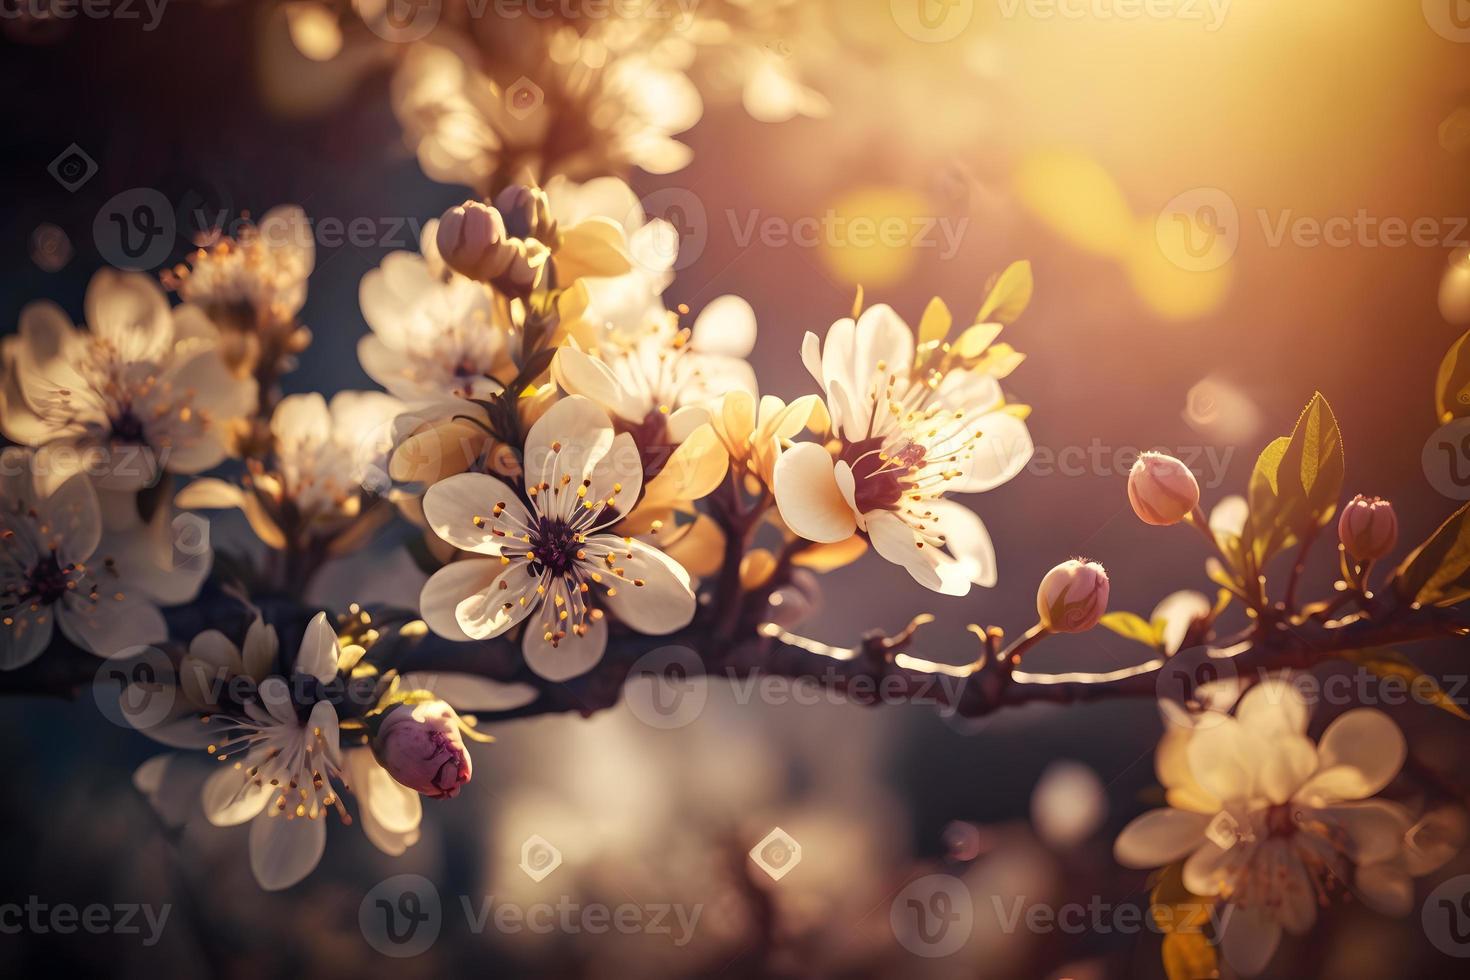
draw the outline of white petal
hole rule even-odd
[[[976,422],[981,435],[973,450],[974,455],[961,479],[955,488],[956,492],[982,492],[1004,484],[1023,470],[1035,451],[1032,439],[1024,421],[1005,412],[991,412]]]
[[[1196,729],[1187,747],[1187,756],[1191,773],[1202,789],[1224,802],[1251,799],[1255,791],[1255,777],[1258,758],[1253,751],[1259,747],[1258,742],[1247,733],[1236,719],[1224,716],[1208,727]]]
[[[250,857],[252,872],[262,888],[268,891],[285,889],[304,879],[318,864],[325,848],[326,819],[287,818],[284,814],[273,814],[268,811],[252,822],[250,832]]]
[[[105,584],[95,603],[85,598],[68,599],[52,608],[58,610],[57,621],[63,633],[77,645],[101,657],[125,655],[135,647],[162,644],[167,638],[167,625],[157,607],[136,593],[112,593]],[[116,594],[125,596],[122,600],[115,599]]]
[[[89,284],[84,303],[86,320],[93,333],[113,343],[127,361],[158,360],[171,347],[173,336],[168,300],[160,287],[151,277],[138,273],[124,273],[104,268],[96,273]]]
[[[1299,689],[1287,679],[1269,678],[1253,686],[1240,700],[1236,714],[1240,722],[1252,731],[1266,738],[1273,738],[1280,734],[1305,735],[1310,714],[1310,710]]]
[[[643,471],[641,454],[632,436],[627,433],[619,433],[614,439],[609,450],[597,463],[589,475],[586,496],[583,506],[591,502],[593,509],[603,506],[611,507],[613,511],[624,514],[632,510],[642,489]]]
[[[325,685],[336,677],[340,651],[336,635],[324,612],[319,612],[308,624],[294,668],[297,674],[309,674]]]
[[[623,622],[641,634],[664,635],[682,628],[692,620],[697,605],[688,574],[679,564],[660,551],[636,539],[628,542],[610,535],[592,535],[586,543],[590,566],[596,566],[600,554],[614,552],[617,567],[624,572],[620,579],[603,572],[604,584],[612,587],[601,594],[602,603]]]
[[[1280,924],[1265,910],[1258,906],[1243,908],[1231,906],[1222,922],[1223,936],[1221,945],[1226,963],[1243,976],[1254,976],[1262,971],[1274,955],[1279,944],[1282,931]]]
[[[815,443],[798,443],[780,455],[774,469],[775,498],[782,519],[793,532],[804,538],[821,543],[833,543],[850,538],[856,528],[854,512],[843,497],[836,480],[832,458],[825,448]]]
[[[602,658],[607,642],[607,624],[604,616],[600,619],[589,619],[586,634],[579,636],[570,632],[554,646],[546,638],[546,634],[534,621],[527,627],[523,641],[523,651],[527,664],[537,675],[554,682],[561,682],[580,675],[594,667]]]
[[[89,478],[84,474],[77,474],[67,478],[48,496],[41,501],[39,508],[43,522],[51,528],[53,535],[60,541],[59,554],[66,559],[83,562],[94,554],[102,535],[102,517],[98,497]]]
[[[612,446],[614,433],[606,412],[590,399],[573,395],[557,401],[532,427],[527,437],[524,453],[525,480],[527,484],[545,484],[549,487],[561,487],[564,477],[569,478],[569,486],[574,488],[582,482]],[[562,490],[555,494],[545,491],[552,499],[537,501],[537,508],[541,513],[564,517],[573,513],[577,500],[575,490]]]
[[[204,814],[211,824],[222,827],[234,826],[245,822],[259,815],[275,789],[266,784],[257,785],[249,776],[246,770],[255,762],[244,762],[238,769],[227,762],[210,775],[203,785],[201,796]]]
[[[1343,803],[1320,808],[1317,812],[1326,820],[1344,829],[1352,843],[1351,857],[1355,863],[1361,866],[1391,859],[1402,853],[1411,822],[1406,811],[1398,804],[1381,800],[1369,800],[1358,802]]]
[[[1279,732],[1264,741],[1265,752],[1259,759],[1258,790],[1274,804],[1286,803],[1314,772],[1317,765],[1317,752],[1311,740],[1298,734]]]
[[[1318,748],[1319,772],[1302,791],[1309,799],[1314,792],[1326,799],[1363,799],[1378,793],[1398,774],[1406,756],[1406,743],[1397,725],[1383,712],[1370,708],[1358,708],[1347,712],[1335,719],[1324,732]]]
[[[530,573],[528,563],[518,562],[504,567],[495,580],[481,590],[463,597],[454,608],[455,619],[461,631],[471,639],[487,639],[504,633],[534,611],[540,604],[540,598],[535,591],[538,579]],[[435,576],[444,574],[443,570]]]
[[[462,550],[499,557],[502,543],[508,536],[521,533],[530,520],[528,511],[511,488],[493,476],[477,473],[461,473],[447,478],[429,487],[423,498],[424,515],[431,529],[443,540]],[[500,517],[494,516],[497,504],[502,506]],[[503,535],[495,535],[494,530],[501,530]]]
[[[33,661],[47,648],[53,635],[55,616],[55,608],[47,606],[31,612],[29,607],[16,610],[8,615],[13,621],[10,626],[0,626],[0,670],[13,670]]]
[[[918,537],[914,530],[897,515],[886,510],[867,513],[867,532],[876,551],[885,559],[907,569],[916,582],[933,591],[959,595],[968,594],[969,580],[955,575],[948,581],[941,577],[937,567],[941,559],[937,549],[929,546],[920,547]]]
[[[346,752],[347,780],[360,804],[359,813],[366,835],[381,850],[395,856],[404,852],[407,846],[416,840],[422,816],[422,803],[419,794],[394,780],[377,762],[369,748],[358,748]]]
[[[470,596],[491,587],[506,568],[499,560],[474,559],[452,562],[431,576],[422,589],[419,602],[420,614],[433,632],[450,640],[467,641],[473,639],[459,627],[455,612],[459,604]]]
[[[1383,914],[1396,917],[1406,917],[1414,908],[1414,889],[1411,877],[1394,862],[1382,862],[1377,864],[1357,868],[1354,880],[1354,892],[1366,905]]]
[[[640,424],[647,414],[648,406],[645,400],[627,389],[606,363],[572,347],[563,347],[558,350],[552,365],[552,375],[558,386],[572,395],[585,396],[626,421]]]
[[[1191,590],[1182,590],[1173,593],[1161,600],[1150,615],[1150,621],[1164,620],[1165,625],[1163,636],[1165,649],[1171,653],[1178,652],[1192,623],[1211,611],[1212,606],[1206,596]]]
[[[912,330],[888,304],[875,304],[862,313],[855,326],[852,359],[854,378],[865,379],[878,371],[877,365],[882,361],[885,372],[904,371],[912,365],[914,350],[914,336]],[[867,392],[867,385],[859,385],[855,390]]]
[[[756,338],[757,326],[754,310],[747,301],[737,295],[723,295],[708,303],[696,319],[692,329],[691,346],[702,353],[715,354],[738,358],[747,357],[753,349]]]
[[[992,588],[999,579],[994,548],[988,532],[979,517],[967,507],[957,502],[940,499],[927,505],[935,518],[931,529],[944,536],[946,549],[953,558],[951,562],[941,557],[938,568],[943,584],[942,593],[952,595],[966,595],[969,583]]]
[[[1204,831],[1210,820],[1208,815],[1167,808],[1162,808],[1145,813],[1131,821],[1119,835],[1114,845],[1114,856],[1119,863],[1131,868],[1151,868],[1164,866],[1182,858],[1200,846],[1204,839]]]

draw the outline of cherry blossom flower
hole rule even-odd
[[[449,399],[486,398],[502,390],[500,378],[511,365],[507,341],[508,325],[496,312],[493,294],[482,284],[446,270],[433,243],[439,223],[433,220],[423,231],[420,254],[404,251],[389,253],[379,267],[365,274],[359,289],[360,306],[372,332],[358,343],[358,357],[366,373],[390,392],[410,405]]]
[[[138,521],[107,533],[97,493],[86,474],[58,472],[34,452],[10,446],[0,459],[0,543],[0,669],[16,669],[35,659],[48,647],[57,626],[69,641],[103,658],[126,654],[136,647],[163,642],[168,632],[155,602],[177,603],[192,599],[208,566],[207,556],[190,568],[175,568],[157,549],[171,549],[167,523],[144,526]]]
[[[1115,857],[1129,867],[1150,868],[1183,860],[1183,883],[1190,892],[1229,903],[1219,937],[1227,962],[1244,975],[1259,973],[1273,955],[1284,930],[1297,935],[1308,931],[1335,891],[1348,887],[1372,907],[1398,912],[1404,876],[1406,837],[1412,822],[1403,806],[1372,798],[1396,776],[1406,757],[1405,740],[1396,725],[1376,708],[1355,708],[1334,719],[1315,745],[1306,734],[1309,710],[1302,696],[1288,680],[1270,679],[1257,684],[1241,698],[1234,716],[1219,716],[1212,724],[1167,730],[1156,757],[1157,773],[1167,792],[1168,807],[1147,812],[1130,823],[1115,842]]]
[[[78,454],[101,488],[131,490],[153,485],[163,471],[193,474],[220,464],[233,450],[235,432],[255,403],[256,383],[233,375],[218,352],[218,331],[197,307],[185,305],[172,310],[160,287],[145,276],[103,269],[92,278],[85,301],[88,330],[77,330],[62,310],[48,301],[32,303],[22,311],[18,342],[9,346],[0,432],[21,445],[59,447]]]
[[[784,452],[774,468],[775,494],[781,517],[797,535],[821,543],[845,540],[858,528],[866,532],[881,556],[906,568],[921,585],[946,594],[965,595],[973,584],[993,585],[996,579],[993,549],[983,524],[969,508],[943,498],[949,492],[975,493],[999,486],[1018,473],[1030,457],[1033,445],[1023,420],[1009,411],[985,353],[989,340],[923,351],[917,362],[914,332],[889,306],[879,305],[867,309],[858,320],[840,319],[829,330],[825,344],[808,332],[801,352],[807,369],[822,386],[836,444],[835,450],[817,443],[799,443]],[[978,325],[991,338],[1001,328]]]
[[[552,377],[564,391],[593,399],[633,435],[641,450],[680,445],[694,429],[710,420],[709,404],[729,391],[756,392],[754,373],[745,359],[754,345],[756,325],[753,309],[742,298],[726,295],[713,300],[696,319],[692,329],[678,329],[670,319],[655,319],[633,338],[607,331],[585,351],[569,346],[560,348],[552,365]]]
[[[425,622],[438,634],[461,642],[499,636],[527,620],[522,647],[528,665],[543,677],[558,681],[583,673],[599,661],[607,643],[606,611],[638,632],[659,635],[679,630],[693,619],[695,600],[687,572],[665,554],[643,542],[608,531],[637,501],[643,481],[637,448],[628,434],[616,434],[605,412],[589,399],[572,395],[556,403],[531,427],[524,453],[526,500],[502,480],[480,473],[459,474],[431,486],[424,497],[424,513],[435,534],[457,548],[489,557],[454,561],[433,575],[424,588],[419,603]]]

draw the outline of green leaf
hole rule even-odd
[[[1416,700],[1438,707],[1463,720],[1470,721],[1470,714],[1441,687],[1436,679],[1422,672],[1403,654],[1393,650],[1370,649],[1344,652],[1343,658],[1379,677],[1396,677],[1405,681]]]
[[[1449,606],[1470,597],[1470,502],[1458,510],[1421,545],[1406,558],[1395,574],[1396,589],[1404,599],[1424,605]]]
[[[1440,424],[1445,424],[1455,419],[1470,416],[1470,342],[1470,331],[1466,332],[1451,347],[1443,359],[1437,376],[1435,393],[1437,419]]]
[[[1123,637],[1153,648],[1162,648],[1162,631],[1139,615],[1125,611],[1109,612],[1099,621],[1101,625]]]
[[[1262,452],[1251,477],[1248,492],[1250,515],[1246,531],[1258,569],[1264,565],[1271,557],[1329,523],[1336,510],[1345,472],[1345,462],[1337,420],[1324,397],[1317,392],[1303,411],[1290,437],[1275,440]]]
[[[989,286],[988,294],[975,319],[976,324],[994,321],[1011,325],[1024,311],[1032,297],[1034,285],[1030,263],[1024,260],[1011,263]]]

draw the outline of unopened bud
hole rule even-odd
[[[1041,624],[1052,632],[1071,633],[1084,632],[1094,627],[1106,612],[1110,586],[1107,574],[1101,564],[1074,558],[1056,566],[1044,577],[1038,589],[1037,604]]]
[[[1390,502],[1377,497],[1369,498],[1358,494],[1343,509],[1338,522],[1339,537],[1348,554],[1359,561],[1373,561],[1384,557],[1392,551],[1398,540],[1398,524],[1395,512]]]
[[[503,274],[516,258],[516,249],[508,242],[504,222],[497,210],[477,201],[467,201],[446,211],[440,220],[436,236],[436,245],[445,264],[458,273],[476,281],[488,282]]]
[[[372,743],[372,749],[379,762],[396,781],[426,796],[437,798],[452,798],[471,777],[471,762],[459,729],[459,719],[453,708],[444,701],[430,701],[416,704],[401,704],[391,710],[381,724]]]
[[[1141,454],[1131,470],[1128,480],[1128,495],[1133,508],[1139,518],[1149,525],[1164,526],[1176,524],[1190,514],[1199,505],[1200,491],[1196,478],[1186,465],[1176,458],[1160,453],[1146,452]]]
[[[550,212],[549,200],[542,190],[522,184],[510,184],[495,197],[495,206],[503,218],[506,234],[513,239],[537,239],[551,245],[554,230]]]

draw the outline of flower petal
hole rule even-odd
[[[248,773],[249,766],[242,764],[239,769],[225,764],[207,778],[201,790],[201,800],[205,817],[211,824],[221,827],[235,826],[258,816],[265,807],[273,791],[272,787],[254,780]]]
[[[1147,812],[1131,821],[1119,835],[1114,845],[1114,856],[1119,863],[1132,868],[1148,868],[1161,867],[1184,857],[1200,846],[1210,819],[1208,815],[1188,812],[1171,808],[1162,808]]]
[[[679,564],[662,552],[638,540],[625,541],[609,535],[592,535],[586,543],[589,564],[596,565],[604,554],[611,554],[622,573],[617,579],[603,574],[604,582],[610,586],[601,596],[602,603],[623,622],[638,632],[655,635],[665,635],[686,626],[693,618],[696,602],[688,574]]]
[[[296,674],[308,674],[324,684],[331,682],[336,676],[340,651],[336,634],[329,622],[325,612],[319,612],[311,620],[306,629],[294,668]]]
[[[588,620],[586,633],[582,636],[569,632],[554,645],[546,637],[546,631],[537,628],[537,623],[533,622],[526,629],[523,641],[523,654],[530,669],[539,676],[552,682],[561,682],[585,673],[599,662],[605,651],[608,633],[606,617]]]
[[[297,883],[311,873],[319,862],[325,847],[326,819],[291,818],[268,811],[252,821],[249,840],[251,869],[258,883],[267,891],[281,890]]]
[[[502,481],[488,474],[462,473],[447,478],[429,487],[423,498],[424,516],[430,527],[441,539],[461,550],[499,557],[503,543],[508,537],[522,533],[531,520],[529,513],[514,491]]]
[[[746,358],[751,352],[756,341],[757,325],[754,310],[747,301],[737,295],[722,295],[707,304],[696,319],[692,329],[691,346],[701,353],[720,355],[736,358]]]
[[[850,537],[857,527],[854,513],[845,500],[836,481],[832,458],[825,448],[815,443],[799,443],[782,453],[775,464],[774,475],[776,503],[782,519],[793,532],[803,538],[821,543],[833,543]]]
[[[946,581],[938,571],[940,556],[939,550],[931,547],[922,547],[916,532],[896,514],[888,511],[876,511],[866,515],[868,535],[876,551],[885,559],[907,569],[913,578],[920,584],[933,591],[959,595],[967,594],[970,584],[968,579]]]
[[[1397,725],[1383,712],[1370,708],[1358,708],[1345,713],[1333,721],[1323,734],[1318,747],[1319,771],[1302,790],[1304,795],[1326,801],[1337,799],[1365,799],[1381,791],[1398,773],[1406,757],[1406,742]]]
[[[1258,906],[1242,908],[1232,905],[1222,919],[1223,934],[1221,944],[1225,962],[1243,976],[1253,976],[1260,973],[1273,957],[1280,942],[1282,928],[1269,911]]]

